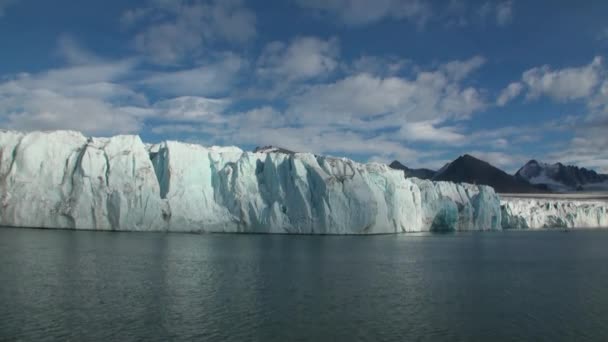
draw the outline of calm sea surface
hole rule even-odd
[[[406,341],[413,340],[490,341],[516,340],[557,341],[608,340],[608,231],[461,233],[441,235],[336,236],[208,235],[146,233],[119,233],[1,228],[0,236],[0,340],[116,341],[121,340],[159,341],[176,340],[247,341]]]

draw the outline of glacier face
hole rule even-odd
[[[502,200],[501,207],[502,226],[505,228],[530,228],[534,229],[543,228],[589,228],[608,227],[608,202],[604,201],[582,200],[565,200],[545,198],[544,199],[526,198],[511,198]]]
[[[361,164],[348,159],[327,157],[304,153],[248,153],[234,147],[212,147],[169,141],[153,145],[144,145],[138,136],[117,136],[109,138],[88,138],[77,132],[66,131],[25,133],[0,131],[0,224],[11,226],[83,229],[122,230],[289,233],[328,234],[366,234],[428,231],[501,229],[501,201],[491,187],[410,179],[382,164]]]
[[[157,219],[164,205],[158,198],[159,191],[154,171],[143,143],[137,136],[119,136],[111,138],[87,138],[77,132],[35,132],[27,134],[3,131],[0,135],[0,206],[0,224],[31,227],[101,229],[158,230],[163,226]]]

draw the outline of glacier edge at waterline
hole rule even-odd
[[[209,147],[172,141],[146,146],[137,135],[124,135],[107,138],[90,138],[74,131],[30,132],[0,131],[0,226],[117,230],[329,234],[365,234],[465,230],[497,230],[510,220],[500,215],[512,214],[491,187],[403,178],[403,173],[378,163],[361,164],[348,159],[314,155],[309,153],[259,153],[245,152],[236,147]]]

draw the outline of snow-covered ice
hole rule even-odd
[[[210,147],[171,141],[153,145],[145,145],[138,136],[126,135],[107,138],[88,138],[77,132],[67,131],[22,133],[9,131],[0,131],[0,224],[9,226],[112,230],[296,233],[325,234],[360,234],[410,232],[437,230],[480,230],[501,228],[500,200],[491,187],[418,180],[414,178],[405,179],[401,172],[379,163],[361,164],[348,159],[319,156],[307,153],[249,153],[234,147]]]
[[[550,198],[523,198],[512,197],[503,199],[501,204],[502,210],[502,227],[507,228],[588,228],[608,227],[608,201],[596,200],[573,200]]]

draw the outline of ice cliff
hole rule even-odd
[[[245,152],[235,147],[210,147],[171,141],[146,146],[138,136],[117,136],[109,138],[88,138],[77,132],[67,131],[22,133],[10,131],[0,131],[0,225],[27,227],[115,230],[287,233],[328,234],[363,234],[432,231],[481,230],[508,228],[582,227],[608,227],[608,203],[599,201],[571,201],[552,199],[510,198],[501,200],[490,187],[406,178],[398,171],[381,164],[361,164],[348,159],[319,156],[307,153]]]
[[[502,227],[507,228],[587,228],[608,227],[608,201],[581,200],[569,200],[545,198],[546,199],[524,198],[510,198],[502,200],[501,207]]]
[[[427,231],[501,229],[501,201],[491,187],[403,178],[402,173],[382,164],[361,164],[347,159],[318,156],[306,153],[248,153],[234,147],[209,147],[170,141],[154,145],[144,145],[138,136],[117,136],[109,138],[88,138],[77,132],[67,131],[22,133],[0,130],[0,225],[34,227],[112,230],[192,231],[334,234],[365,234]]]

